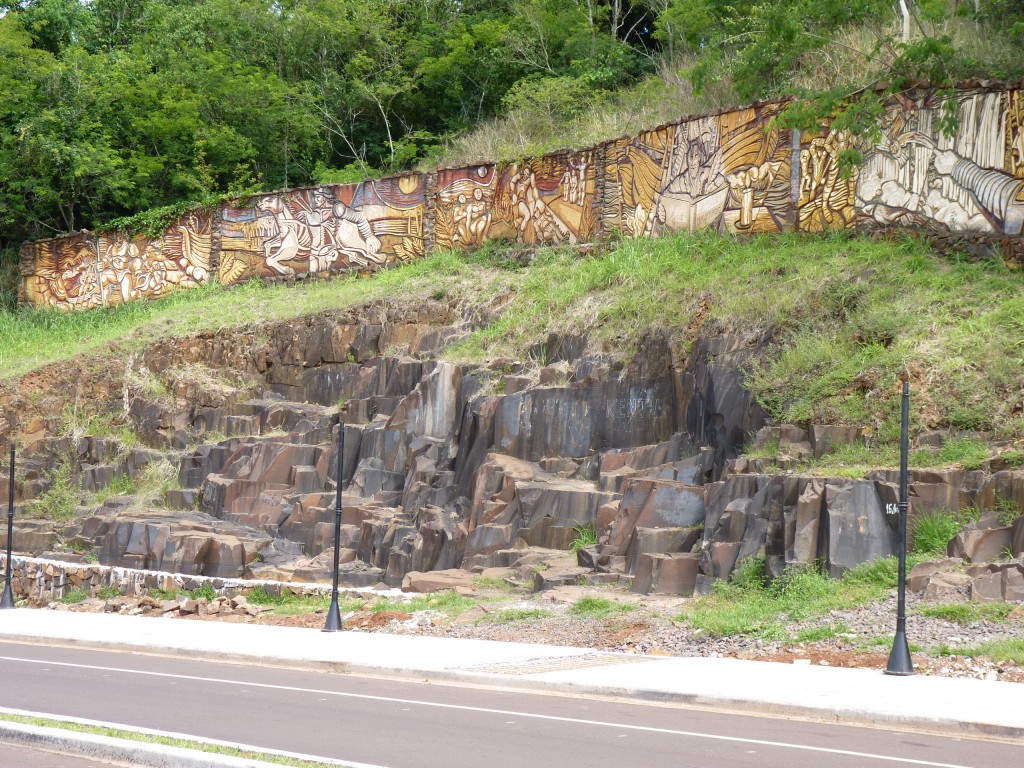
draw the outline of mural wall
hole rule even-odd
[[[67,237],[29,244],[21,250],[21,300],[39,307],[59,307],[74,310],[116,305],[144,298],[160,297],[177,287],[193,287],[208,280],[211,266],[212,244],[212,214],[207,211],[194,211],[186,214],[160,237],[151,238],[114,233],[81,233]]]
[[[720,233],[821,232],[856,226],[907,226],[1013,240],[1019,252],[1024,223],[1024,91],[965,89],[954,92],[957,132],[949,139],[938,129],[945,107],[935,92],[925,90],[891,98],[880,126],[881,140],[867,146],[842,129],[807,134],[780,130],[772,120],[785,105],[770,103],[680,121],[579,151],[558,152],[513,163],[491,164],[266,194],[185,215],[159,238],[144,238],[115,233],[81,233],[25,245],[21,253],[21,301],[37,306],[82,309],[160,296],[175,288],[193,286],[215,278],[225,285],[253,277],[275,278],[343,270],[370,270],[415,259],[434,248],[469,250],[498,239],[530,245],[574,244],[611,236],[656,237],[668,232],[712,229]],[[857,148],[865,160],[852,174],[841,174],[840,157]]]

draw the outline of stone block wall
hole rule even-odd
[[[472,249],[497,238],[529,245],[574,244],[613,236],[654,237],[670,232],[709,229],[724,233],[821,232],[853,227],[925,229],[939,237],[940,245],[1022,261],[1024,254],[1024,89],[980,84],[953,91],[958,119],[955,136],[945,138],[939,129],[944,97],[925,88],[890,97],[880,125],[881,141],[867,146],[845,131],[805,133],[780,129],[774,120],[786,102],[768,102],[679,121],[577,151],[561,151],[519,161],[408,174],[347,185],[330,185],[265,194],[187,213],[159,237],[83,232],[22,246],[20,300],[33,306],[83,309],[160,296],[173,289],[193,287],[215,278],[225,285],[255,277],[272,278],[350,270],[364,271],[413,260],[435,249]],[[865,160],[850,176],[841,173],[840,156],[857,148]]]

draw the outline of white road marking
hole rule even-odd
[[[16,657],[0,656],[0,660],[24,663],[57,666],[99,671],[219,684],[366,700],[395,703],[507,716],[514,716],[542,720],[600,727],[605,727],[719,741],[848,756],[935,768],[972,768],[968,766],[808,745],[645,726],[533,713],[364,694],[234,680],[228,679],[63,662],[45,661]]]

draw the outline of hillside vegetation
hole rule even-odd
[[[778,0],[768,3],[733,3],[726,0],[270,0],[93,0],[13,0],[0,3],[0,269],[3,303],[13,307],[13,262],[20,243],[78,229],[125,226],[154,232],[177,211],[247,192],[318,183],[350,182],[411,167],[504,159],[611,138],[698,111],[789,93],[812,97],[798,118],[806,124],[834,119],[850,95],[881,78],[898,90],[912,78],[925,77],[941,86],[969,76],[1012,78],[1024,73],[1024,0],[908,0],[904,17],[890,0]],[[869,131],[871,108],[857,108],[847,120],[855,130]]]
[[[768,356],[745,373],[748,386],[777,421],[846,423],[869,427],[874,435],[861,453],[831,459],[855,464],[892,463],[898,430],[899,380],[911,380],[913,431],[939,428],[986,433],[951,442],[942,457],[918,456],[918,462],[975,463],[988,451],[979,441],[995,440],[1008,450],[1024,441],[1024,275],[996,261],[961,261],[935,255],[923,241],[907,238],[879,241],[845,235],[829,237],[778,236],[744,240],[707,235],[616,242],[606,252],[583,255],[572,249],[541,249],[526,267],[518,264],[521,252],[495,246],[469,256],[446,252],[366,278],[343,276],[288,285],[253,282],[229,291],[213,286],[149,302],[71,314],[28,310],[0,315],[0,368],[8,378],[84,352],[110,359],[135,353],[151,340],[263,323],[323,311],[364,306],[375,313],[428,299],[448,302],[472,320],[472,332],[441,354],[449,359],[480,363],[502,356],[529,361],[530,347],[554,330],[587,334],[592,346],[626,362],[642,337],[653,332],[668,334],[681,361],[699,335],[729,330],[770,335]]]

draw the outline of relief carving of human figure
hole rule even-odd
[[[370,224],[364,214],[339,201],[333,205],[332,212],[334,217],[333,242],[339,254],[347,257],[350,261],[364,266],[370,263],[380,264],[384,263],[384,256],[380,254],[381,244],[373,232]]]
[[[332,242],[328,242],[329,226],[333,208],[331,200],[332,195],[329,189],[323,188],[317,188],[313,193],[313,204],[310,209],[301,211],[297,214],[297,218],[305,223],[309,229],[310,237],[309,257],[308,269],[310,273],[316,273],[328,270],[336,259],[337,252]]]
[[[263,236],[264,261],[267,267],[281,275],[295,275],[295,269],[281,262],[290,261],[299,257],[301,250],[310,248],[312,241],[309,227],[294,216],[281,196],[263,197],[256,205],[262,219],[269,219],[259,227],[259,234]]]

